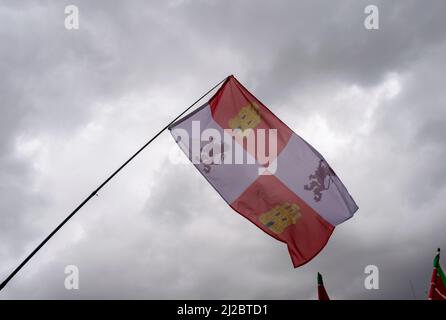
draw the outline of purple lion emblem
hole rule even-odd
[[[305,190],[313,191],[314,195],[314,199],[317,203],[322,199],[322,192],[329,189],[332,180],[331,176],[335,176],[335,174],[328,164],[328,163],[323,160],[320,160],[319,164],[314,174],[309,175],[310,183],[303,186]]]

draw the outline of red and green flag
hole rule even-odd
[[[433,265],[433,269],[430,288],[428,298],[430,300],[446,300],[446,277],[441,267],[440,262],[440,249],[438,249],[437,254],[434,259]]]
[[[330,299],[326,291],[323,283],[323,279],[321,274],[319,272],[317,275],[317,280],[318,296],[318,300],[330,300]]]

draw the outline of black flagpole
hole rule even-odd
[[[126,161],[103,182],[84,200],[43,240],[22,262],[0,285],[0,290],[2,290],[6,285],[21,269],[25,265],[46,243],[55,234],[61,229],[63,225],[67,222],[92,198],[116,175],[129,163],[155,139],[172,124],[188,111],[202,99],[226,80],[230,77],[227,77],[221,81],[209,90],[198,99],[168,124],[162,129],[145,144]]]

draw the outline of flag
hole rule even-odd
[[[169,129],[174,139],[197,169],[232,208],[272,237],[287,244],[294,267],[305,264],[321,251],[329,239],[336,225],[352,217],[358,208],[354,201],[341,181],[327,162],[315,149],[293,131],[242,85],[234,76],[230,76],[208,102],[171,125]]]
[[[317,282],[318,296],[318,300],[330,300],[330,299],[326,291],[324,286],[323,281],[322,275],[318,272],[317,277]]]
[[[429,300],[446,300],[446,277],[441,267],[440,262],[440,250],[439,248],[433,262],[433,269],[428,297]]]

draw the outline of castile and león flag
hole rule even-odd
[[[308,262],[323,249],[336,226],[353,216],[358,207],[339,178],[321,154],[294,132],[241,84],[234,76],[230,76],[208,102],[190,114],[173,123],[169,128],[174,139],[199,171],[229,205],[233,209],[271,236],[287,244],[294,268],[300,266]]]

